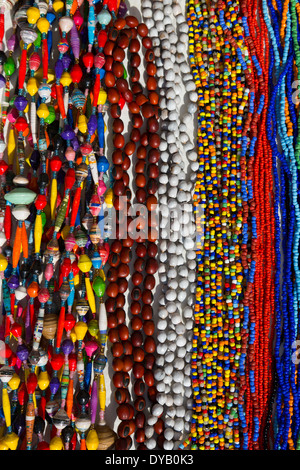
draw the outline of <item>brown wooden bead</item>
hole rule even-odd
[[[134,363],[132,357],[130,355],[126,355],[124,356],[123,357],[123,369],[125,372],[129,372],[132,368]]]
[[[111,343],[115,343],[119,341],[120,340],[119,335],[118,329],[116,328],[111,328],[108,334],[108,338]]]
[[[120,118],[121,114],[121,109],[119,105],[115,103],[116,104],[112,104],[110,108],[110,111],[112,118]]]
[[[110,29],[108,33],[108,39],[115,42],[118,37],[119,33],[118,29],[114,27],[110,28]]]
[[[152,401],[154,404],[156,401],[157,391],[155,386],[153,386],[148,388],[148,396],[151,402]]]
[[[137,348],[133,348],[133,356],[134,362],[143,362],[145,353],[143,349],[139,347],[135,347]],[[149,352],[154,352],[152,351],[146,351]]]
[[[135,172],[138,173],[144,174],[146,165],[146,162],[144,160],[140,160],[136,163],[135,168]]]
[[[148,77],[146,84],[148,90],[151,91],[155,91],[157,87],[157,83],[156,79],[152,76]]]
[[[149,305],[143,305],[141,313],[143,320],[151,320],[153,316],[153,314],[152,307]]]
[[[156,347],[154,338],[151,336],[147,336],[144,343],[144,349],[146,353],[151,353],[151,354],[155,352]]]
[[[123,308],[121,307],[117,307],[115,311],[115,315],[117,319],[118,325],[120,325],[124,323],[125,319],[125,312]]]
[[[133,351],[133,347],[130,341],[129,342],[128,340],[123,342],[124,352],[125,355],[131,355]]]
[[[142,293],[142,300],[144,304],[151,304],[153,300],[153,296],[151,291],[147,289],[145,289]]]
[[[141,347],[143,343],[143,336],[140,330],[143,326],[143,323],[140,317],[135,317],[131,319],[131,325],[133,330],[134,330],[131,336],[131,341],[133,346],[136,347]]]
[[[122,64],[118,62],[114,62],[112,66],[112,71],[115,76],[115,77],[119,78],[123,77],[124,71],[123,65]]]
[[[133,129],[132,130],[130,136],[130,140],[136,144],[140,139],[140,133],[139,129],[135,128]]]
[[[115,195],[116,196],[120,196],[124,195],[125,189],[125,188],[124,184],[122,180],[120,180],[115,182],[113,187],[113,191]]]
[[[107,40],[104,46],[103,51],[104,55],[107,56],[112,56],[113,54],[113,50],[115,46],[115,45],[114,41],[108,40]]]
[[[155,76],[157,71],[157,68],[155,64],[151,62],[149,62],[146,67],[146,71],[149,76]]]
[[[125,247],[131,247],[133,245],[134,241],[133,239],[128,236],[127,238],[122,240],[124,248]]]
[[[140,396],[139,398],[138,396],[134,402],[134,406],[135,410],[139,411],[139,412],[144,410],[146,405],[146,402],[144,397]]]
[[[143,396],[145,391],[145,384],[142,379],[137,379],[134,384],[134,393],[138,396]]]
[[[141,93],[137,95],[136,100],[137,104],[140,106],[141,106],[147,102],[148,102],[148,98],[142,93]]]
[[[137,203],[141,204],[145,203],[147,195],[146,190],[143,188],[139,188],[136,192],[136,199]]]
[[[144,188],[145,187],[147,182],[146,179],[145,175],[143,174],[138,174],[136,177],[136,183],[137,187],[142,188]]]
[[[125,376],[123,371],[121,372],[115,372],[113,375],[113,383],[116,388],[121,388],[125,387],[126,388],[128,384],[127,383],[127,377]],[[127,394],[123,394],[124,396],[124,401],[122,395],[122,401],[120,402],[124,402],[125,400],[125,395]]]
[[[119,371],[123,371],[123,360],[120,358],[119,357],[115,357],[112,362],[112,366],[114,371],[116,372]]]
[[[115,150],[112,155],[112,160],[114,165],[122,165],[123,161],[123,156],[122,151],[118,149],[119,150]]]
[[[150,164],[154,164],[158,162],[160,158],[160,153],[158,149],[151,148],[149,152],[148,159]]]
[[[116,342],[112,345],[112,349],[111,347],[113,357],[118,357],[122,356],[122,355],[124,351],[122,343],[118,342]]]
[[[155,358],[154,354],[150,353],[147,353],[145,356],[144,361],[144,365],[147,370],[152,370],[155,363]]]
[[[125,403],[129,398],[129,392],[126,388],[122,388],[122,386],[120,387],[115,387],[119,389],[115,391],[115,400],[117,404]],[[118,381],[119,384],[119,379],[122,383],[122,372],[117,373],[120,374],[116,379],[115,377],[115,381]],[[115,376],[117,374],[114,374],[114,378]]]
[[[109,88],[107,93],[107,97],[108,101],[112,104],[114,104],[118,103],[120,99],[120,95],[117,89],[115,88]]]
[[[129,446],[128,442],[126,438],[118,438],[115,442],[115,450],[127,450],[129,449],[128,445]]]
[[[135,419],[136,426],[139,430],[140,429],[144,428],[146,419],[144,413],[141,411],[140,411],[136,414]]]
[[[123,294],[119,293],[116,298],[116,306],[117,308],[121,308],[124,307],[125,303],[125,296]],[[116,310],[116,314],[117,316],[117,312]]]
[[[128,281],[125,279],[123,278],[118,280],[118,288],[120,293],[125,293],[128,288]]]
[[[112,298],[108,298],[105,302],[105,307],[107,312],[110,313],[114,312],[116,307],[116,299]]]
[[[156,149],[159,148],[160,142],[160,138],[158,134],[150,134],[149,137],[149,144],[151,147]]]
[[[132,54],[130,58],[130,64],[133,68],[137,68],[139,67],[141,63],[141,59],[139,54]]]
[[[143,89],[142,85],[138,82],[135,82],[133,83],[131,88],[133,93],[135,94],[133,95],[138,95],[143,93]]]
[[[133,114],[138,114],[140,112],[140,108],[136,102],[134,101],[133,101],[129,103],[128,106],[129,111]]]
[[[137,259],[134,264],[134,269],[139,272],[143,272],[145,267],[145,260],[143,259]]]
[[[117,30],[121,30],[126,26],[126,22],[124,18],[119,18],[115,20],[114,23],[115,28],[119,29]]]
[[[130,41],[128,36],[122,32],[118,37],[117,40],[117,45],[122,49],[126,49],[129,45],[129,43]]]
[[[139,286],[143,281],[143,276],[142,274],[138,272],[134,272],[132,276],[132,282],[134,286]]]
[[[136,363],[133,365],[132,372],[133,374],[136,379],[141,379],[143,376],[145,372],[144,366],[140,363]]]
[[[149,212],[154,211],[157,209],[157,205],[158,203],[157,199],[154,195],[150,195],[147,199],[146,205]]]
[[[141,289],[138,287],[136,287],[132,290],[131,295],[131,299],[135,301],[136,301],[140,300],[141,296]]]
[[[134,409],[130,404],[122,403],[124,404],[120,404],[117,408],[117,415],[120,420],[127,420],[132,419],[132,418],[134,414]]]
[[[152,47],[152,42],[151,38],[150,38],[146,36],[144,38],[143,36],[142,43],[143,47],[147,49],[151,49]]]
[[[156,259],[154,258],[148,258],[146,262],[146,265],[145,269],[148,275],[149,274],[155,274],[157,272],[158,268],[158,263]]]
[[[131,162],[130,158],[126,155],[124,153],[122,167],[124,171],[126,171],[130,168]]]
[[[144,375],[144,379],[147,386],[149,387],[153,386],[155,382],[154,377],[154,375],[152,371],[150,370],[146,370]]]
[[[111,297],[115,298],[118,294],[119,290],[118,285],[117,283],[111,283],[107,286],[106,290],[106,294],[110,297]]]
[[[131,303],[130,310],[133,316],[134,315],[138,315],[141,311],[141,306],[139,302],[137,301],[135,301]]]
[[[104,80],[105,85],[109,88],[114,87],[116,82],[114,74],[112,72],[108,71],[105,75]]]
[[[143,37],[147,36],[148,32],[148,28],[145,23],[140,23],[137,27],[137,31],[140,36]]]
[[[113,125],[113,131],[116,133],[122,133],[124,129],[124,124],[122,120],[118,118],[114,120]]]
[[[115,47],[112,54],[115,61],[118,62],[122,63],[123,62],[125,58],[125,54],[124,50],[120,47]]]
[[[143,124],[143,120],[141,115],[140,114],[136,114],[132,116],[132,123],[133,127],[137,129],[141,128]]]
[[[113,143],[115,147],[120,149],[123,148],[124,144],[125,144],[125,140],[123,134],[119,133],[117,134],[115,134],[113,138]]]
[[[149,194],[155,194],[158,190],[158,184],[156,180],[154,179],[149,179],[147,185],[147,190]]]
[[[157,255],[158,251],[158,246],[154,243],[149,243],[147,247],[147,252],[150,258],[151,257],[155,257]]]
[[[137,443],[143,443],[145,440],[145,433],[143,429],[138,429],[135,434],[135,439]]]
[[[140,49],[140,41],[136,38],[132,38],[129,45],[129,52],[132,53],[138,53]]]
[[[147,102],[143,104],[141,108],[143,117],[146,119],[149,119],[150,117],[154,116],[154,109],[151,103]]]
[[[107,275],[107,280],[110,282],[115,282],[117,280],[118,276],[118,272],[116,268],[112,267],[108,270]]]
[[[126,16],[125,20],[128,27],[133,28],[137,28],[139,24],[139,22],[136,17],[129,15],[127,16]]]
[[[148,123],[148,131],[151,133],[156,133],[159,129],[159,124],[157,120],[154,116],[153,116],[149,118]]]
[[[112,56],[107,56],[105,62],[104,68],[106,72],[112,71],[112,68],[114,61]]]
[[[132,102],[134,98],[133,93],[129,90],[125,90],[122,94],[123,97],[126,102],[128,103]]]
[[[140,73],[138,69],[139,68],[133,67],[131,67],[130,74],[131,81],[134,83],[138,82],[140,79]]]
[[[125,279],[128,275],[129,277],[130,271],[129,266],[127,264],[121,263],[118,267],[118,276],[122,278],[124,277]]]
[[[134,420],[125,420],[120,423],[118,427],[117,432],[120,437],[125,437],[129,436],[134,433],[136,428]]]
[[[118,322],[115,314],[111,312],[110,312],[107,317],[108,327],[110,329],[115,328],[117,326]],[[107,303],[104,305],[106,306],[106,310],[108,311],[107,307]],[[107,299],[110,300],[112,299]]]
[[[155,60],[155,56],[153,51],[152,49],[148,49],[145,54],[145,60],[148,62],[153,62]]]
[[[148,96],[149,98],[150,103],[153,105],[158,105],[159,101],[159,94],[157,92],[153,91],[151,91]]]
[[[154,289],[156,284],[155,277],[152,275],[147,275],[144,280],[144,288],[151,291],[152,290]]]
[[[164,422],[162,418],[159,418],[155,424],[154,427],[155,432],[159,435],[163,433],[164,429]]]
[[[118,165],[114,165],[113,169],[112,170],[112,175],[115,180],[121,180],[123,176],[123,170],[122,166]]]
[[[124,341],[128,340],[129,336],[129,332],[128,327],[124,324],[122,324],[118,326],[118,328],[119,336],[122,341]],[[153,329],[154,331],[154,327],[153,325]]]
[[[134,142],[130,141],[125,145],[124,151],[128,156],[132,155],[135,151],[136,145]]]

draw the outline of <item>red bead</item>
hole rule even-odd
[[[103,48],[104,47],[107,40],[107,32],[105,30],[101,30],[98,35],[97,39],[99,48]]]
[[[36,199],[34,204],[35,204],[36,209],[41,211],[46,207],[47,203],[47,197],[45,195],[41,194],[39,194]]]
[[[74,64],[71,70],[70,74],[73,82],[77,84],[79,83],[82,77],[83,73],[80,66],[78,64]]]
[[[64,362],[64,358],[62,354],[53,354],[51,361],[52,368],[57,371],[61,368]]]
[[[57,156],[53,156],[51,160],[50,161],[50,167],[53,172],[58,172],[60,169],[62,165],[62,163],[61,159]]]
[[[83,55],[83,62],[86,68],[92,68],[94,63],[94,56],[91,52],[87,52],[87,53]]]
[[[30,373],[27,379],[26,385],[28,394],[32,394],[36,390],[37,384],[37,377],[35,373]]]
[[[64,181],[65,186],[65,190],[70,189],[68,190],[72,189],[73,186],[75,182],[75,169],[73,168],[69,168],[67,171]]]
[[[11,332],[15,338],[19,338],[21,336],[22,332],[22,326],[16,322],[12,325],[10,332],[11,330]]]
[[[74,317],[71,313],[69,313],[65,316],[64,327],[67,332],[72,330],[72,329],[75,325],[76,321]]]
[[[18,133],[22,133],[27,129],[28,125],[27,121],[23,116],[19,116],[15,122],[14,125]]]
[[[0,161],[0,175],[6,174],[4,173],[6,172],[8,168],[8,164],[2,159]]]

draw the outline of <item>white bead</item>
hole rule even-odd
[[[162,406],[158,404],[154,404],[154,406],[152,408],[152,412],[153,416],[154,416],[158,417],[162,415],[163,411],[163,406]]]
[[[150,426],[154,426],[156,423],[158,419],[158,417],[154,416],[150,416],[148,419],[148,425]],[[150,435],[149,437],[151,437]]]
[[[184,400],[183,396],[179,394],[175,394],[174,397],[174,404],[175,406],[179,406],[183,405]]]
[[[161,355],[164,355],[166,353],[167,349],[167,345],[165,344],[159,343],[161,344],[157,344],[157,353]]]
[[[162,393],[165,392],[165,384],[164,382],[160,382],[156,384],[157,391]]]
[[[169,313],[167,309],[165,308],[160,308],[158,312],[158,316],[163,320],[167,318],[168,317],[168,313]]]
[[[155,449],[156,445],[156,441],[153,437],[152,439],[146,440],[145,443],[146,447],[150,450],[151,450]]]
[[[18,204],[11,211],[13,216],[19,221],[25,221],[30,214],[30,212],[27,206],[26,205]]]
[[[168,394],[166,396],[166,400],[165,405],[168,407],[173,406],[173,401],[174,403],[173,396],[174,395]]]
[[[174,363],[174,368],[178,370],[183,370],[185,365],[185,361],[181,358],[177,358]]]
[[[170,440],[170,441],[165,440],[163,444],[164,449],[170,451],[168,450],[172,450],[174,449],[174,445],[173,441]]]
[[[164,432],[164,436],[167,441],[171,441],[173,439],[174,435],[174,430],[170,428],[166,428]]]
[[[173,352],[168,352],[165,356],[165,361],[169,363],[173,362],[174,361],[174,357],[175,357]]]

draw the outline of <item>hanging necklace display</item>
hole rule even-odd
[[[178,447],[178,443],[190,428],[188,407],[192,404],[192,393],[190,375],[190,359],[192,332],[192,307],[194,303],[196,255],[193,249],[195,229],[192,210],[191,195],[194,181],[198,167],[196,151],[189,135],[189,130],[193,125],[193,116],[196,110],[195,104],[197,97],[196,88],[184,53],[187,48],[188,28],[178,2],[153,2],[144,1],[142,5],[142,12],[145,23],[150,27],[149,33],[153,43],[156,62],[160,99],[161,119],[161,161],[159,182],[160,236],[160,262],[159,273],[161,294],[159,300],[158,318],[157,353],[155,375],[157,382],[157,405],[154,409],[156,413],[148,419],[146,446],[150,449],[155,448],[157,442],[153,438],[155,424],[163,409],[165,429],[163,447],[168,450]],[[180,111],[184,106],[180,100],[185,91],[188,101],[187,113]],[[187,170],[185,162],[190,162]]]

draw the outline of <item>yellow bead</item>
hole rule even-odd
[[[5,256],[1,254],[0,255],[0,270],[1,272],[5,271],[6,267],[7,269],[8,262]]]
[[[72,83],[72,79],[70,75],[67,71],[64,71],[61,77],[60,82],[63,86],[63,87],[67,87]]]
[[[12,391],[13,390],[17,390],[19,386],[20,382],[20,378],[15,372],[14,374],[8,383],[8,384]]]
[[[50,442],[50,450],[56,450],[54,451],[62,450],[63,448],[63,443],[62,439],[58,436],[56,436],[52,438]]]
[[[33,96],[37,93],[38,89],[37,79],[34,77],[30,77],[27,83],[27,90],[31,97],[32,96]]]
[[[97,450],[99,445],[99,439],[97,433],[95,429],[91,429],[88,433],[86,440],[86,446],[88,450]]]
[[[78,119],[78,128],[81,133],[85,134],[87,131],[87,119],[85,115],[80,115]]]
[[[64,7],[64,2],[61,0],[55,0],[52,6],[53,6],[54,11],[57,13],[59,13],[63,11]]]
[[[41,371],[38,377],[38,385],[40,389],[41,390],[45,390],[48,388],[50,381],[49,376],[47,371]]]
[[[104,105],[106,103],[107,95],[106,91],[102,89],[101,88],[99,94],[98,99],[98,103],[96,104],[100,105]]]
[[[53,70],[54,69],[48,69],[47,83],[50,84],[54,82],[55,80],[55,74]],[[43,78],[43,70],[41,66],[34,74],[34,77],[40,82],[42,82]]]
[[[5,440],[5,438],[2,438],[0,441],[0,451],[3,450],[9,450],[9,448],[6,443]]]
[[[89,271],[91,268],[92,267],[92,263],[90,259],[87,255],[84,254],[79,257],[78,266],[81,271],[85,273]]]
[[[112,188],[110,188],[106,191],[105,198],[105,202],[108,208],[112,208],[113,206],[113,192]]]
[[[49,113],[49,111],[47,105],[45,103],[41,103],[37,111],[37,114],[40,119],[42,118],[44,119],[48,117]]]
[[[86,334],[88,328],[86,323],[81,321],[78,321],[74,327],[75,333],[78,341],[79,340],[83,340]]]
[[[41,33],[41,34],[46,33],[44,34],[48,33],[48,32],[50,25],[49,21],[44,17],[43,17],[39,19],[37,23],[37,27]]]
[[[40,12],[38,8],[36,7],[29,7],[26,12],[27,16],[28,22],[33,25],[36,24],[36,23],[40,17]]]
[[[74,344],[75,342],[76,344],[77,339],[76,334],[74,328],[73,328],[70,333],[70,338]]]
[[[80,281],[80,277],[79,274],[76,274],[74,278],[74,285],[75,287],[79,285]]]
[[[70,227],[71,226],[65,225],[61,232],[62,239],[65,240],[69,233]]]
[[[19,437],[13,432],[12,432],[8,434],[3,439],[5,444],[7,445],[10,450],[16,450],[18,445]]]
[[[28,113],[29,109],[29,105],[28,103],[25,109],[24,108],[24,113]]]

